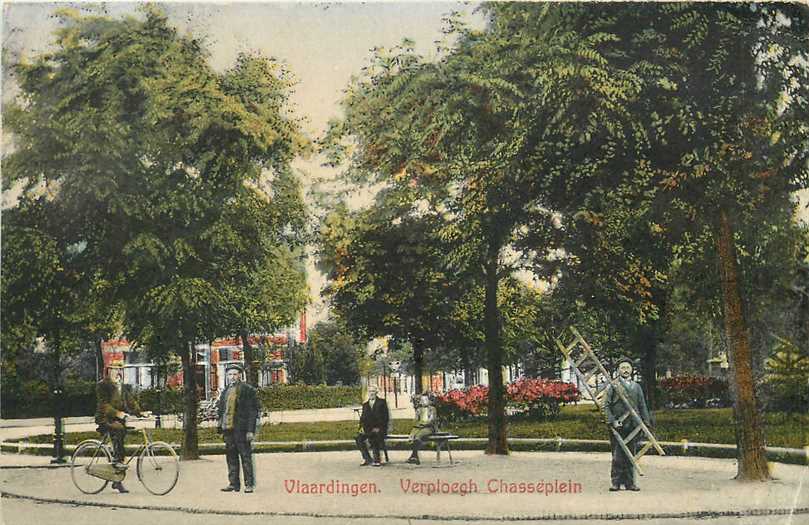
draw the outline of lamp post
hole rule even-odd
[[[162,389],[158,386],[156,389],[157,400],[157,404],[156,408],[157,408],[155,416],[155,428],[162,428],[162,421],[161,417],[162,407]]]
[[[54,459],[50,461],[53,464],[63,464],[67,461],[63,458],[64,450],[63,407],[64,401],[63,396],[64,392],[61,386],[58,385],[52,390],[55,428],[54,433],[54,447],[53,451]]]
[[[394,391],[395,407],[398,408],[398,383],[397,379],[398,379],[401,362],[399,361],[392,361],[389,365],[394,375],[393,380],[394,386],[393,384]]]

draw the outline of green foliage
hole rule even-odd
[[[4,379],[2,393],[3,404],[2,409],[2,417],[7,419],[26,418],[53,417],[54,413],[56,400],[51,393],[52,389],[47,381],[29,381],[16,385],[10,385]],[[95,381],[72,381],[68,380],[62,385],[63,395],[61,399],[63,416],[89,416],[94,415],[96,407],[96,400]]]
[[[307,346],[322,357],[326,384],[331,385],[338,384],[348,386],[358,385],[360,378],[359,364],[365,356],[365,346],[355,339],[352,335],[342,324],[332,321],[321,321],[310,330],[308,334]]]
[[[7,107],[6,120],[18,147],[3,162],[8,181],[24,183],[22,203],[37,202],[34,191],[40,184],[51,189],[50,200],[39,199],[48,216],[60,218],[60,242],[83,245],[82,262],[117,285],[118,297],[126,301],[126,330],[141,342],[171,334],[177,342],[228,334],[228,321],[241,304],[232,290],[240,284],[247,293],[261,297],[267,286],[287,279],[300,296],[301,276],[253,274],[287,259],[271,250],[286,243],[281,232],[302,220],[300,192],[287,164],[307,147],[296,120],[286,110],[292,80],[281,66],[259,55],[240,55],[235,66],[220,76],[206,63],[207,56],[199,41],[178,35],[158,10],[146,7],[143,20],[79,16],[66,10],[58,13],[63,22],[54,51],[36,57],[32,63],[15,64],[15,73],[25,101]],[[238,261],[240,271],[228,270],[225,263]],[[286,312],[272,322],[287,321]],[[265,184],[268,176],[279,184]]]
[[[59,289],[107,290],[103,306],[90,312],[122,311],[123,330],[130,340],[150,346],[156,360],[166,362],[171,352],[182,356],[187,384],[194,385],[189,346],[246,330],[271,331],[293,319],[305,303],[305,277],[293,254],[305,216],[299,184],[289,164],[309,147],[288,104],[293,80],[279,63],[256,54],[241,54],[233,67],[220,74],[208,64],[208,55],[199,40],[178,34],[158,7],[145,6],[141,18],[84,17],[71,10],[56,11],[62,25],[50,50],[12,67],[22,95],[4,108],[4,120],[15,146],[3,160],[4,188],[21,185],[20,210],[36,209],[52,228],[43,230],[52,237],[56,255],[67,252],[72,265],[63,264],[54,274],[77,281]],[[188,425],[183,455],[196,456],[195,425]],[[75,316],[80,309],[66,301],[46,301],[65,316]],[[191,418],[196,412],[196,397],[187,393],[185,411]]]
[[[307,342],[307,345],[297,344],[287,350],[286,355],[288,366],[288,379],[291,384],[298,385],[324,385],[326,380],[325,377],[326,372],[324,358],[320,348],[314,347]]]
[[[797,345],[788,340],[781,338],[766,363],[766,374],[762,389],[763,404],[768,411],[776,412],[807,413],[809,409],[809,356]]]
[[[769,378],[762,384],[760,396],[762,399],[764,408],[769,412],[779,412],[799,414],[806,414],[809,410],[809,382],[806,375],[802,376],[793,376],[774,378]]]
[[[150,411],[156,414],[182,414],[184,409],[183,388],[166,389],[150,388],[137,391],[137,400],[139,405],[143,411]]]
[[[262,410],[267,411],[333,408],[357,405],[361,404],[361,391],[360,387],[340,386],[281,385],[259,388],[259,394]]]

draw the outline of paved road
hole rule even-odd
[[[515,453],[507,457],[491,457],[477,451],[460,451],[453,455],[461,461],[455,465],[436,464],[428,453],[421,467],[403,463],[407,453],[395,451],[385,468],[359,467],[359,453],[345,452],[259,454],[255,456],[258,486],[255,494],[221,494],[218,489],[226,483],[226,469],[223,456],[208,456],[199,461],[183,462],[180,482],[173,492],[163,497],[150,496],[132,475],[127,481],[131,494],[120,495],[109,489],[95,496],[82,495],[71,485],[69,469],[1,469],[3,493],[72,503],[117,507],[124,516],[146,507],[157,513],[173,510],[231,515],[235,513],[254,514],[264,519],[321,518],[325,524],[347,518],[375,517],[381,523],[430,519],[463,521],[507,518],[578,517],[605,517],[631,513],[654,517],[700,513],[712,517],[728,511],[747,513],[809,508],[809,468],[778,464],[774,473],[778,480],[768,483],[739,483],[732,480],[736,468],[732,460],[651,456],[643,459],[647,475],[640,480],[640,493],[608,493],[609,453]],[[793,524],[809,523],[809,513],[795,517]],[[536,488],[539,481],[543,492],[524,492],[530,484]],[[678,523],[690,522],[698,514],[692,514]],[[781,522],[774,518],[771,523],[789,523],[783,515]]]

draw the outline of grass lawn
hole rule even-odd
[[[656,426],[654,430],[659,440],[666,441],[679,441],[683,439],[695,442],[735,444],[735,439],[732,409],[683,409],[654,411]],[[607,439],[607,433],[600,414],[590,405],[564,406],[558,420],[548,422],[512,421],[509,426],[509,437],[536,438],[548,438]],[[342,439],[353,439],[357,431],[357,421],[337,421],[339,422],[285,423],[262,426],[258,436],[259,441],[312,441]],[[809,415],[765,414],[767,445],[795,448],[809,447]],[[487,437],[486,420],[452,424],[444,429],[465,437]],[[182,442],[182,431],[178,429],[150,429],[151,439],[172,442]],[[221,442],[221,437],[211,428],[199,428],[200,442]],[[95,432],[67,433],[67,444],[75,444],[84,439],[99,437]],[[393,433],[408,434],[411,428],[411,422],[406,420],[395,420]],[[34,442],[50,442],[52,438],[49,434],[30,438]],[[134,444],[142,442],[138,434],[127,436],[127,441]]]

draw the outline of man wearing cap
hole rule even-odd
[[[356,443],[362,455],[364,461],[361,466],[373,465],[377,467],[381,467],[380,450],[382,448],[388,427],[389,415],[387,404],[385,400],[377,397],[378,391],[377,386],[369,386],[368,391],[368,400],[363,405],[360,419],[361,431],[356,438]],[[373,453],[373,462],[368,450],[369,444]]]
[[[619,491],[622,484],[629,491],[639,491],[636,482],[636,474],[633,464],[626,455],[612,430],[616,430],[623,440],[637,428],[636,420],[631,414],[627,414],[629,410],[618,393],[618,388],[622,388],[627,399],[647,427],[651,425],[651,421],[641,386],[632,379],[633,366],[630,358],[621,358],[618,363],[618,384],[611,383],[606,389],[604,410],[607,416],[612,454],[610,491]],[[625,445],[632,455],[636,454],[641,432]]]
[[[259,406],[255,388],[241,380],[242,376],[242,367],[237,364],[230,364],[226,370],[228,385],[219,397],[218,408],[218,420],[217,431],[222,433],[226,448],[226,455],[229,484],[221,490],[225,492],[240,492],[240,459],[244,477],[245,493],[253,493],[255,484],[252,457],[252,442],[255,435],[257,418],[259,413]]]
[[[122,384],[122,366],[116,363],[108,367],[106,378],[97,384],[96,389],[97,407],[95,421],[98,426],[98,431],[103,434],[108,432],[113,445],[114,463],[115,468],[126,468],[124,463],[125,455],[124,442],[126,434],[126,428],[125,419],[129,413],[140,416],[141,410],[134,396],[128,386]],[[112,482],[112,488],[122,493],[128,493],[122,482]]]

